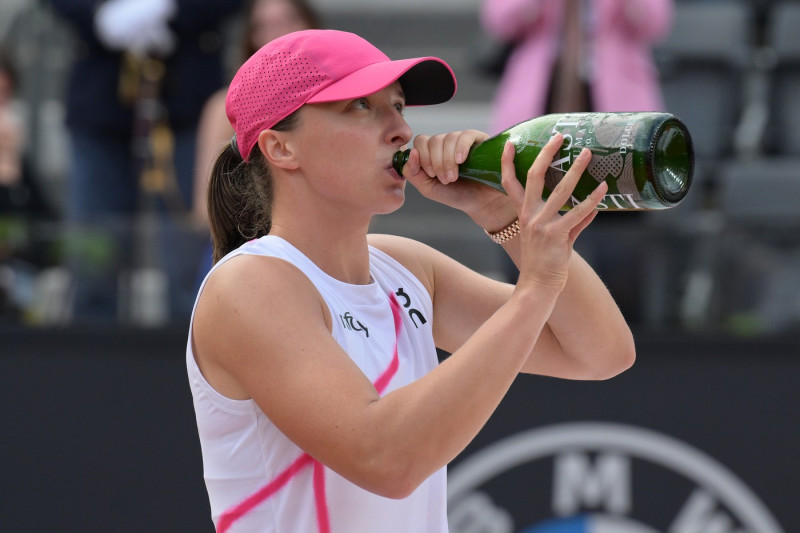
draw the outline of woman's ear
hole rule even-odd
[[[298,164],[287,138],[282,132],[267,129],[261,132],[258,137],[258,144],[259,148],[269,164],[271,166],[287,169],[296,169]]]

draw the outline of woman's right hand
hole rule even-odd
[[[476,181],[459,177],[459,166],[466,158],[473,146],[487,139],[489,134],[476,130],[465,130],[433,135],[419,135],[415,138],[408,162],[403,170],[403,174],[414,187],[425,197],[464,212],[481,228],[491,229],[514,217],[514,210],[505,193]]]

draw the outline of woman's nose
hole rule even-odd
[[[413,137],[413,131],[412,129],[403,116],[398,114],[396,115],[390,130],[389,138],[390,144],[404,145],[411,141]]]

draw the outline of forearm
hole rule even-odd
[[[635,350],[631,332],[618,306],[602,281],[582,257],[573,251],[567,282],[559,297],[547,322],[547,326],[539,344],[524,367],[522,372],[541,373],[578,379],[603,379],[615,375],[629,367],[635,358]],[[519,239],[512,239],[502,245],[512,260],[519,266]],[[549,334],[553,337],[550,346],[545,346]],[[558,353],[553,354],[551,348],[555,345]]]
[[[602,281],[581,256],[574,254],[571,263],[568,281],[558,300],[548,323],[549,329],[558,340],[564,355],[572,360],[583,369],[581,379],[606,379],[618,374],[631,366],[635,357],[635,349],[632,334],[618,306]]]
[[[508,390],[534,346],[557,297],[554,290],[523,293],[517,293],[479,328],[466,342],[438,367],[416,382],[390,393],[373,404],[373,418],[388,423],[378,439],[372,441],[372,453],[367,449],[365,455],[375,457],[374,465],[386,465],[396,469],[379,477],[407,480],[402,484],[409,491],[432,473],[448,463],[465,448],[485,424]]]

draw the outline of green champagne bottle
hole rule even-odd
[[[604,180],[609,184],[608,192],[597,209],[623,211],[664,209],[677,205],[687,194],[692,181],[694,168],[694,150],[689,132],[683,122],[671,114],[658,112],[637,112],[633,113],[574,113],[545,115],[520,123],[474,146],[459,168],[460,177],[475,180],[503,191],[501,184],[501,155],[506,141],[512,142],[516,146],[515,165],[517,178],[525,186],[528,170],[541,149],[557,131],[564,136],[563,146],[546,171],[544,195],[546,199],[584,147],[591,149],[592,159],[576,186],[572,196],[561,210],[568,210],[584,199]],[[395,153],[393,166],[401,174],[410,150]]]

